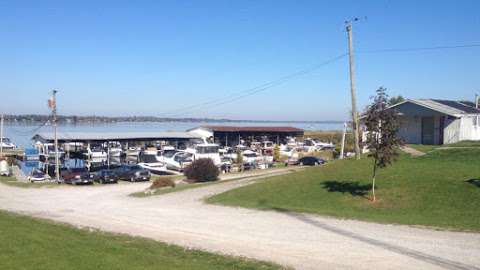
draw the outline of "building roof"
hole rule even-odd
[[[304,130],[299,128],[292,127],[278,126],[222,126],[208,125],[207,125],[199,127],[202,128],[207,129],[216,132],[266,132],[279,133],[286,132],[284,133],[295,132],[304,132]]]
[[[428,99],[409,99],[394,105],[389,108],[394,108],[403,104],[407,103],[411,103],[433,110],[444,114],[453,116],[458,117],[469,114],[480,114],[480,109],[475,108],[475,104],[471,102],[456,101],[450,100]]]
[[[73,142],[88,141],[132,141],[151,140],[174,139],[194,139],[199,137],[187,132],[165,131],[162,132],[108,132],[104,133],[84,132],[61,132],[57,133],[57,137],[59,141],[69,141]],[[54,140],[54,132],[43,132],[35,135],[32,139],[37,140],[50,141]]]

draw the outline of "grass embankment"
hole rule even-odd
[[[25,188],[33,188],[50,187],[48,188],[59,186],[57,183],[53,182],[39,182],[35,183],[27,182],[23,182],[17,181],[14,177],[10,177],[0,176],[0,183],[16,187]]]
[[[201,251],[183,249],[179,247],[141,238],[79,229],[70,226],[18,215],[0,211],[0,269],[33,269],[37,270],[78,269],[173,269],[177,270],[188,269],[206,270],[213,269],[282,269],[278,266],[268,263],[233,257],[217,255]]]
[[[435,150],[443,150],[453,148],[480,148],[480,142],[478,141],[463,141],[451,144],[439,145],[433,145],[413,144],[409,144],[408,146],[425,153]]]
[[[479,181],[468,183],[468,179],[478,179],[480,175],[480,149],[447,149],[440,151],[434,151],[421,157],[414,158],[404,154],[391,167],[380,170],[377,180],[377,202],[373,203],[368,199],[370,190],[372,161],[366,157],[359,161],[352,159],[333,162],[321,167],[316,167],[292,174],[273,177],[269,180],[256,184],[240,188],[209,198],[208,202],[228,205],[255,208],[306,212],[337,217],[363,220],[384,223],[410,224],[439,227],[450,229],[480,231],[480,190]]]

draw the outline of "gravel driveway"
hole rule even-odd
[[[215,252],[243,256],[270,261],[300,269],[480,269],[480,234],[438,231],[415,228],[407,226],[385,225],[356,221],[335,219],[303,214],[282,213],[271,211],[263,211],[203,204],[204,198],[248,183],[253,180],[245,179],[232,182],[227,182],[189,190],[144,198],[129,197],[128,194],[143,190],[149,184],[143,183],[97,186],[47,188],[37,189],[21,189],[0,184],[0,208],[81,226],[93,227],[107,231],[123,233],[151,238],[188,247],[193,247]]]

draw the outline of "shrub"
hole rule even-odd
[[[196,182],[202,182],[215,181],[218,179],[219,171],[217,167],[211,159],[207,158],[201,158],[203,159],[198,159],[193,162],[185,168],[184,173],[187,178]]]
[[[162,177],[161,178],[155,179],[149,188],[150,189],[152,190],[161,188],[166,187],[175,187],[175,183],[172,177]]]
[[[280,147],[277,145],[275,145],[273,149],[273,157],[274,161],[279,161],[280,159]]]

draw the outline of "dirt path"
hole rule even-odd
[[[401,150],[415,157],[425,155],[425,153],[421,151],[415,149],[406,145],[401,147]]]
[[[480,269],[480,234],[449,232],[428,230],[403,226],[374,224],[356,221],[327,218],[310,215],[261,211],[204,204],[202,199],[249,183],[252,179],[234,181],[147,198],[131,198],[128,194],[143,190],[148,184],[138,184],[109,185],[98,187],[61,187],[53,189],[21,189],[0,184],[0,208],[81,226],[95,227],[103,230],[147,237],[171,243],[222,253],[244,256],[271,261],[301,269]]]

